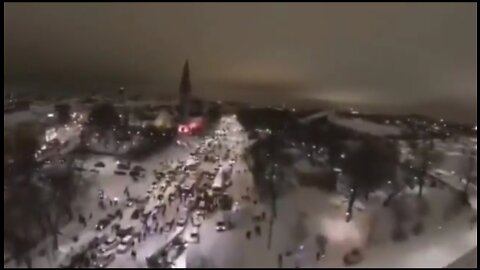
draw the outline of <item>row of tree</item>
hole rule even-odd
[[[41,162],[36,161],[35,155],[40,145],[37,137],[38,131],[32,123],[20,123],[10,133],[4,133],[4,183],[6,190],[4,201],[4,233],[6,246],[17,263],[23,260],[27,266],[31,266],[30,250],[42,239],[51,235],[54,248],[58,248],[58,239],[62,224],[73,219],[74,215],[72,207],[75,199],[82,195],[86,187],[86,182],[72,172],[71,161],[67,161],[62,167],[46,170],[42,166]]]
[[[348,179],[346,184],[347,190],[348,204],[346,221],[350,221],[352,217],[352,211],[355,200],[360,197],[368,200],[369,194],[378,189],[383,188],[390,192],[383,206],[388,206],[391,201],[407,187],[413,188],[418,187],[418,197],[423,196],[426,179],[431,178],[428,173],[434,164],[440,163],[444,155],[434,148],[433,137],[424,137],[408,140],[409,146],[413,158],[409,161],[401,163],[397,140],[394,139],[361,134],[351,130],[340,128],[327,121],[312,125],[303,126],[296,125],[296,130],[279,130],[268,137],[258,141],[248,150],[253,160],[251,168],[258,187],[262,190],[267,190],[270,198],[275,197],[278,184],[273,182],[268,171],[274,163],[281,163],[281,151],[277,150],[287,147],[291,147],[290,143],[295,142],[297,146],[305,144],[304,151],[312,157],[319,148],[325,148],[327,155],[327,164],[330,169],[341,168],[344,176],[341,180]],[[463,173],[466,177],[465,198],[469,183],[473,182],[474,159],[470,158],[466,169]],[[246,130],[254,130],[256,126],[249,118],[246,113],[242,115],[242,122],[248,122]],[[337,173],[333,173],[332,181],[336,182],[340,180]],[[318,146],[313,149],[312,145]]]

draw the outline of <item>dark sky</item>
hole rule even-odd
[[[282,3],[278,4],[242,3],[205,4],[195,3],[121,3],[25,4],[5,4],[4,64],[5,90],[27,88],[37,91],[98,91],[126,86],[127,90],[148,92],[156,95],[177,92],[183,60],[190,59],[193,88],[198,95],[214,98],[254,99],[258,101],[317,101],[345,104],[380,110],[426,112],[449,118],[471,121],[476,119],[477,58],[477,3],[385,3],[357,4],[335,3]]]

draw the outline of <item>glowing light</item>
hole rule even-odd
[[[178,132],[182,134],[188,134],[190,131],[190,127],[185,125],[179,125],[178,128]]]

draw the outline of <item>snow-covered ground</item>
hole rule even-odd
[[[283,267],[342,267],[344,254],[354,248],[362,248],[366,258],[356,267],[445,267],[476,246],[476,225],[472,229],[469,221],[474,213],[471,209],[464,209],[456,213],[455,206],[456,198],[450,189],[440,190],[426,187],[424,191],[424,196],[430,208],[429,214],[424,217],[413,217],[405,229],[410,230],[415,220],[422,220],[426,230],[419,236],[409,233],[406,241],[398,243],[391,240],[395,224],[392,210],[381,206],[382,199],[386,199],[386,194],[378,194],[369,200],[367,208],[361,200],[355,206],[354,217],[350,223],[345,223],[346,200],[342,197],[313,189],[300,187],[278,200],[277,205],[278,213],[273,225],[272,246],[268,249],[268,222],[261,223],[262,235],[247,240],[245,234],[247,230],[251,230],[254,236],[251,216],[255,208],[267,209],[267,218],[270,214],[268,205],[248,206],[241,213],[242,220],[234,230],[220,233],[214,231],[215,222],[206,221],[201,233],[203,242],[189,250],[187,258],[193,267],[201,265],[205,267],[278,267],[278,254],[285,254],[286,250],[294,252],[291,256],[283,256]],[[315,237],[319,235],[324,235],[328,240],[326,255],[317,262],[316,255]],[[415,201],[417,189],[405,194],[403,204],[407,207],[413,207],[410,211],[415,213],[417,208]],[[298,168],[309,167],[307,162],[299,162]],[[299,246],[304,246],[301,251],[295,252]],[[219,213],[216,218],[221,218]]]
[[[425,188],[424,196],[429,206],[429,214],[421,218],[425,226],[425,231],[416,237],[411,232],[405,242],[393,242],[390,237],[395,226],[393,213],[390,208],[381,207],[385,194],[373,194],[367,203],[360,198],[356,205],[351,222],[345,223],[346,200],[341,196],[306,187],[296,187],[277,201],[277,217],[273,220],[271,246],[268,242],[270,213],[270,206],[259,202],[255,205],[252,201],[256,196],[252,176],[243,160],[239,157],[234,166],[232,178],[233,185],[226,191],[239,203],[238,212],[230,213],[235,226],[231,231],[216,232],[216,222],[225,218],[225,213],[218,212],[204,220],[200,228],[200,243],[189,243],[186,251],[176,259],[175,267],[278,267],[278,254],[283,254],[282,265],[286,267],[342,267],[344,254],[353,248],[362,248],[366,258],[356,267],[445,267],[475,247],[477,237],[476,224],[472,229],[468,221],[474,212],[470,209],[444,212],[454,206],[454,194],[448,189]],[[71,237],[80,233],[80,240],[73,249],[78,249],[95,235],[94,227],[97,221],[107,213],[97,208],[97,188],[104,189],[106,196],[120,198],[120,207],[124,208],[123,218],[120,222],[122,227],[130,225],[140,228],[141,224],[130,219],[133,208],[124,207],[125,197],[122,193],[127,185],[132,197],[145,195],[153,179],[152,171],[159,168],[159,161],[187,160],[192,147],[173,145],[140,163],[147,170],[146,177],[135,184],[129,176],[115,175],[115,159],[107,156],[92,156],[84,165],[89,169],[98,161],[102,161],[108,166],[99,169],[99,174],[91,174],[86,178],[93,184],[88,197],[79,202],[78,209],[87,215],[92,211],[93,217],[85,229],[77,223],[71,223],[62,229],[61,248],[64,252],[53,263],[44,257],[34,259],[33,266],[38,267],[57,266],[64,261],[72,244]],[[129,253],[118,255],[110,267],[146,267],[145,259],[167,243],[175,232],[161,235],[153,233],[140,243],[136,243],[137,259],[132,259]],[[246,135],[239,129],[240,125],[234,117],[225,117],[220,121],[219,128],[232,127],[221,140],[230,149],[240,157],[244,147],[249,143]],[[411,208],[412,214],[418,211],[413,190],[399,197],[399,204]],[[315,240],[318,235],[324,235],[328,240],[325,256],[318,261],[315,257],[317,250]],[[256,223],[261,226],[261,235],[256,235],[252,215],[265,210],[267,220]],[[177,201],[169,207],[161,224],[176,216]],[[202,138],[185,138],[188,144],[198,145]],[[247,187],[252,198],[249,202],[242,201],[241,196],[247,193]],[[408,231],[413,222],[420,218],[415,214],[405,226]],[[191,232],[192,226],[189,222],[184,231],[186,236]],[[154,207],[155,200],[150,200],[146,208]],[[251,231],[251,239],[246,238],[246,231]],[[202,168],[206,168],[214,165],[202,164]],[[291,250],[292,256],[284,255]],[[49,244],[50,240],[39,246]],[[4,267],[13,267],[12,263]],[[107,212],[114,212],[114,207]]]

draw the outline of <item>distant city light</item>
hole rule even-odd
[[[47,113],[47,117],[52,118],[54,117],[54,114],[53,113],[49,113],[48,115]]]

